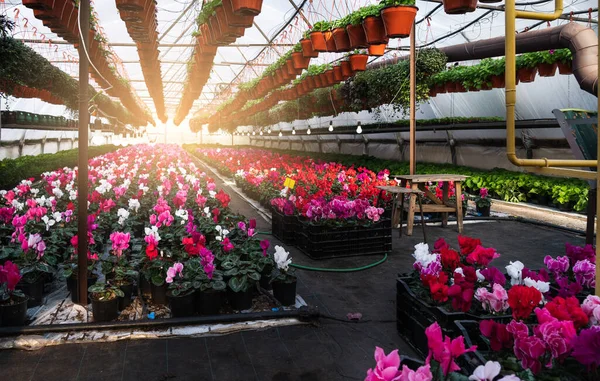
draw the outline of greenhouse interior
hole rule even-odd
[[[0,0],[0,379],[5,380],[177,380],[554,381],[600,381],[600,272],[596,272],[600,174],[597,170],[600,145],[598,130],[598,2],[579,0]]]

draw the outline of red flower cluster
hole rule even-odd
[[[515,286],[508,290],[508,303],[512,310],[513,318],[517,320],[527,319],[532,313],[534,309],[538,306],[542,299],[542,293],[533,287],[518,285]]]
[[[421,279],[424,285],[429,288],[432,297],[435,302],[442,303],[448,301],[448,292],[449,288],[447,284],[448,282],[448,275],[444,272],[440,272],[440,275],[421,275]]]
[[[471,254],[476,248],[482,244],[480,239],[477,239],[461,235],[458,236],[458,241],[461,253],[461,254],[466,255]]]
[[[215,196],[215,197],[221,204],[223,208],[227,208],[231,200],[230,196],[222,190],[220,190]]]
[[[556,297],[551,302],[547,303],[545,307],[553,317],[561,321],[573,321],[576,329],[580,329],[588,325],[588,317],[581,307],[577,298],[573,297],[564,298],[560,297]]]
[[[513,337],[507,330],[506,324],[498,323],[492,320],[482,320],[480,323],[480,330],[483,336],[489,339],[490,343],[490,346],[493,351],[499,351],[505,348],[512,348],[513,344]]]
[[[472,267],[465,267],[463,270],[464,275],[460,273],[454,273],[454,285],[451,286],[448,291],[448,295],[452,298],[452,305],[454,310],[458,311],[467,312],[470,310],[474,294],[475,281],[477,279],[475,271]]]

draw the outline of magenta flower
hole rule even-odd
[[[524,369],[530,369],[535,374],[539,373],[542,368],[542,364],[540,360],[547,350],[545,342],[541,339],[535,336],[521,336],[515,338],[514,349],[515,356],[521,361],[521,364]]]
[[[167,270],[167,275],[165,281],[169,284],[173,282],[174,278],[178,275],[182,277],[184,277],[183,276],[182,272],[184,267],[182,263],[177,262],[171,267]]]
[[[399,381],[401,373],[399,372],[400,360],[397,349],[386,355],[382,348],[376,347],[374,356],[376,361],[376,365],[375,369],[369,369],[365,381]]]
[[[595,288],[595,275],[596,267],[593,263],[586,259],[577,262],[573,267],[573,272],[575,276],[576,282],[583,287],[591,288]]]
[[[265,240],[260,241],[260,246],[263,251],[263,256],[267,257],[267,251],[270,246],[270,242],[269,241],[265,239]]]
[[[593,263],[595,262],[595,251],[592,245],[586,245],[581,247],[579,246],[574,246],[566,242],[566,254],[569,258],[572,266],[578,261],[586,259]]]
[[[557,278],[563,276],[563,274],[567,272],[569,268],[569,257],[565,256],[559,256],[555,259],[550,256],[546,256],[544,259],[544,263],[550,272]]]
[[[238,228],[243,231],[246,231],[246,224],[243,222],[239,222],[238,224]]]
[[[596,367],[600,365],[600,326],[593,326],[589,328],[582,330],[577,338],[575,339],[573,344],[574,348],[572,355],[578,362],[589,367]]]
[[[506,311],[508,308],[508,295],[506,290],[500,284],[496,283],[493,286],[493,290],[491,293],[485,288],[478,288],[475,294],[475,298],[482,303],[483,308],[487,311],[497,313]]]
[[[593,295],[588,295],[581,305],[582,310],[588,316],[589,320],[592,325],[600,325],[600,297]]]
[[[479,194],[480,192],[480,198],[484,198],[488,197],[488,195],[489,193],[487,188],[480,188]]]
[[[110,239],[112,243],[112,248],[115,252],[118,257],[122,256],[123,251],[129,248],[130,237],[130,233],[114,232],[110,234]]]
[[[228,237],[227,237],[222,241],[221,245],[222,244],[224,252],[229,252],[233,250],[234,249],[234,245],[233,245]]]
[[[426,328],[425,332],[428,340],[429,354],[427,358],[428,363],[432,357],[440,363],[444,375],[461,369],[454,360],[465,353],[475,351],[477,347],[473,346],[467,349],[464,344],[464,337],[460,336],[452,340],[447,336],[443,337],[441,328],[437,322]]]
[[[499,270],[495,267],[489,267],[482,270],[480,270],[480,274],[484,277],[487,282],[491,284],[498,284],[502,286],[504,286],[506,282],[506,278],[504,274]]]
[[[403,365],[400,381],[429,381],[433,380],[433,375],[431,372],[429,363],[425,365],[420,367],[415,371],[411,370],[405,365]]]

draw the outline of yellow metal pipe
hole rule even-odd
[[[518,158],[516,154],[515,127],[516,82],[516,32],[515,21],[516,17],[523,18],[545,20],[555,20],[563,13],[563,0],[555,0],[555,9],[554,13],[550,14],[535,12],[517,11],[515,7],[515,0],[505,0],[505,54],[506,58],[505,69],[505,82],[507,145],[507,156],[510,162],[517,166],[548,167],[597,167],[597,160],[564,160],[548,159],[544,158],[540,159],[526,159]]]
[[[578,178],[586,180],[596,180],[597,173],[592,171],[586,170],[581,170],[564,168],[548,167],[525,167],[525,170],[529,172],[541,175],[552,176],[556,176],[574,178]]]

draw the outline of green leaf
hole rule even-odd
[[[161,275],[153,275],[151,279],[151,282],[156,286],[162,286],[165,282],[165,281]]]

